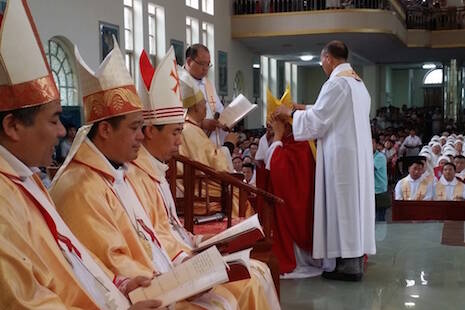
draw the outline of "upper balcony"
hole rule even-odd
[[[341,39],[348,43],[352,50],[372,62],[380,63],[404,62],[422,60],[447,60],[452,58],[461,59],[465,58],[465,11],[463,7],[442,9],[438,8],[410,7],[394,0],[278,0],[264,1],[248,1],[238,0],[233,3],[233,14],[231,22],[232,37],[240,40],[256,52],[262,54],[277,54],[307,52],[313,48],[315,53],[327,42],[334,39]],[[268,3],[265,7],[261,3]]]

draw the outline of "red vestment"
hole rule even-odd
[[[272,156],[270,164],[270,176],[272,193],[284,200],[285,205],[277,205],[275,208],[275,220],[273,234],[273,252],[278,259],[280,267],[280,273],[288,273],[293,271],[296,266],[296,260],[293,246],[295,242],[302,249],[308,252],[312,252],[313,234],[313,224],[314,216],[313,212],[315,184],[315,160],[308,142],[296,142],[291,134],[291,136],[282,140],[284,146],[276,148]]]

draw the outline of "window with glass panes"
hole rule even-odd
[[[61,105],[66,106],[76,106],[79,104],[76,80],[76,76],[70,61],[68,54],[62,44],[57,40],[51,38],[46,46],[44,46],[45,53],[56,84],[60,93]]]
[[[210,15],[214,15],[214,0],[202,0],[202,11]]]
[[[149,55],[151,56],[152,60],[152,61],[156,59],[155,58],[157,51],[157,6],[149,2],[148,7],[148,28],[149,50]]]
[[[186,42],[187,46],[194,44],[199,42],[199,21],[196,19],[192,17],[187,16],[186,19]]]
[[[199,0],[186,0],[185,2],[186,6],[196,9],[200,8],[199,7]]]
[[[133,0],[124,0],[124,25],[125,47],[125,62],[128,70],[133,77],[134,59],[134,19]]]

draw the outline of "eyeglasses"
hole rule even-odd
[[[198,61],[193,58],[191,59],[197,64],[202,67],[211,68],[213,67],[213,64],[209,63],[207,64],[198,62]]]

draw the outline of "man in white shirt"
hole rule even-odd
[[[408,167],[409,175],[398,182],[395,188],[395,200],[430,200],[433,198],[434,188],[434,181],[428,178],[421,178],[424,171],[424,164],[422,160],[418,158],[410,163],[410,166]]]
[[[334,272],[325,272],[322,276],[328,279],[351,281],[360,281],[363,275],[363,255],[376,253],[374,226],[375,226],[375,204],[373,162],[373,154],[369,116],[371,101],[370,96],[364,84],[347,61],[349,52],[347,47],[342,41],[332,41],[325,46],[320,56],[324,72],[329,78],[323,86],[315,104],[304,111],[291,110],[281,104],[274,117],[286,117],[293,116],[293,133],[296,141],[303,141],[311,139],[318,139],[316,162],[315,209],[313,257],[318,259],[323,258],[336,258],[336,267]]]
[[[416,133],[415,129],[411,129],[410,132],[410,136],[406,137],[401,147],[401,153],[402,155],[405,151],[405,156],[415,156],[419,153],[422,143],[421,139],[417,136],[416,137]]]
[[[209,69],[212,67],[210,53],[207,47],[203,44],[197,43],[189,47],[186,51],[186,63],[183,69],[187,71],[197,86],[203,93],[206,103],[206,116],[201,124],[201,128],[205,130],[210,139],[218,146],[222,146],[226,135],[225,128],[217,120],[224,108],[223,104],[218,96],[213,83],[207,77]]]
[[[446,163],[443,167],[442,175],[439,181],[436,185],[435,190],[434,200],[462,201],[465,197],[465,184],[457,180],[456,176],[456,166],[452,163]]]

